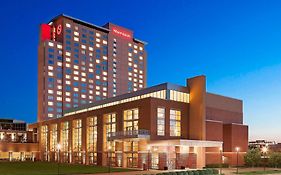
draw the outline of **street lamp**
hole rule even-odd
[[[266,163],[265,160],[267,152],[268,152],[268,150],[267,146],[264,146],[262,149],[263,158],[264,168],[264,172],[266,168],[266,164],[265,166]]]
[[[223,158],[223,148],[221,146],[219,150],[220,150],[220,156],[221,160],[219,161],[221,161],[220,170],[220,174],[222,174]]]
[[[111,156],[110,155],[111,151],[111,147],[109,144],[108,149],[108,159],[109,166],[108,169],[109,167],[108,171],[110,175],[111,172]]]
[[[149,145],[147,148],[148,152],[147,159],[147,169],[149,172],[149,159],[151,147]]]
[[[60,168],[59,170],[60,162],[60,153],[61,145],[59,144],[57,144],[58,158],[57,156],[58,161],[57,172],[58,175],[60,174]]]
[[[238,168],[239,154],[240,148],[238,147],[234,148],[236,149],[237,157],[237,168],[236,172],[238,175]]]

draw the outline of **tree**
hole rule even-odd
[[[260,164],[261,160],[261,155],[260,150],[256,148],[257,149],[253,149],[247,150],[249,151],[245,154],[244,159],[246,165],[248,166],[255,167],[253,166],[258,166]]]
[[[269,156],[269,165],[276,168],[279,167],[281,167],[281,153],[279,152],[272,152]]]

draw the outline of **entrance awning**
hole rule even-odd
[[[150,141],[149,140],[148,145],[153,146],[180,146],[197,147],[222,147],[223,142],[217,141],[212,141],[196,140],[178,139],[174,139],[176,140],[164,140]]]

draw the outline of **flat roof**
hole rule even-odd
[[[65,114],[93,107],[100,105],[117,101],[129,98],[135,97],[146,94],[162,90],[176,90],[182,92],[188,93],[189,91],[188,87],[177,85],[169,83],[165,83],[161,84],[150,87],[133,92],[120,95],[119,95],[115,97],[108,98],[88,104],[83,105],[75,108],[71,108],[71,109],[65,111],[64,114]]]
[[[106,28],[90,23],[76,18],[65,14],[61,14],[57,16],[56,17],[49,21],[49,23],[52,22],[60,17],[64,17],[74,21],[75,22],[79,24],[81,24],[92,28],[96,28],[102,30],[106,32],[109,32],[110,30]]]
[[[62,14],[58,15],[48,22],[50,23],[59,18],[60,17],[64,17],[68,19],[72,20],[77,23],[80,24],[84,25],[88,27],[97,29],[102,30],[105,32],[110,32],[110,29],[100,26],[96,25],[92,23],[87,22],[71,16],[65,14]],[[145,45],[147,44],[147,42],[134,38],[132,39],[136,42],[137,42],[141,43]]]

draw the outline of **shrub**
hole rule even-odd
[[[271,167],[275,167],[276,168],[281,167],[281,153],[275,152],[274,152],[269,155],[269,159],[268,162]]]
[[[259,149],[250,149],[252,150],[247,150],[249,151],[245,154],[244,159],[246,165],[249,166],[253,167],[256,166],[260,165],[261,161],[261,154]]]
[[[219,170],[215,169],[211,169],[213,170],[213,174],[219,174]]]
[[[222,168],[229,168],[229,164],[209,164],[208,165],[207,164],[205,168],[220,168],[221,166],[222,165]]]

